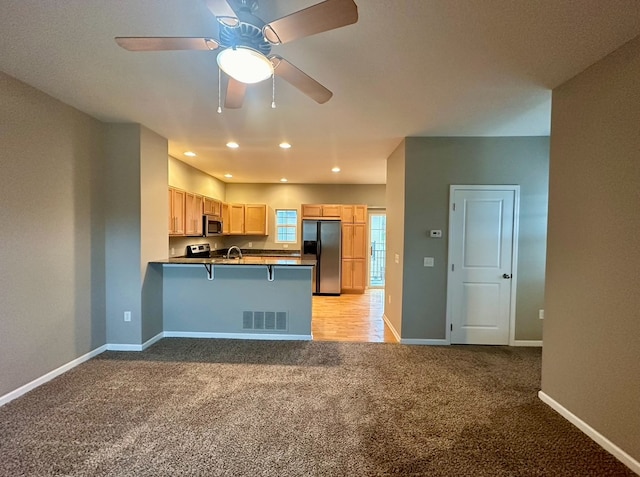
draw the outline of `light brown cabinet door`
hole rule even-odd
[[[353,255],[354,245],[353,240],[354,242],[354,224],[342,223],[342,259],[351,259],[355,258]]]
[[[245,204],[244,209],[244,233],[247,235],[267,235],[267,209],[266,204]]]
[[[203,209],[203,214],[208,215],[217,216],[221,216],[221,201],[208,197],[204,197],[203,200],[204,204]]]
[[[341,288],[344,289],[351,289],[353,286],[353,260],[342,260],[342,266],[341,275],[342,279]]]
[[[352,290],[364,291],[366,286],[366,263],[364,259],[358,259],[352,261]]]
[[[221,203],[221,214],[223,225],[223,234],[228,235],[230,232],[230,218],[229,205],[225,203]]]
[[[304,218],[309,217],[313,218],[322,216],[322,205],[308,204],[302,204],[301,209],[303,219]]]
[[[186,193],[180,189],[169,188],[169,208],[170,212],[169,229],[169,235],[184,235],[185,231],[185,213]]]
[[[367,243],[366,224],[352,224],[353,232],[353,239],[352,258],[359,259],[365,259],[367,256]]]
[[[366,223],[367,215],[367,205],[341,205],[341,219],[343,223]]]
[[[244,204],[229,204],[229,234],[234,235],[240,235],[244,234],[245,226],[244,222],[245,218],[245,208]]]
[[[338,205],[328,205],[324,204],[326,205],[322,205],[322,216],[325,217],[331,217],[340,218],[341,216],[341,212],[342,206]]]
[[[353,208],[353,219],[354,223],[359,223],[366,224],[367,220],[367,206],[365,205],[354,205]]]
[[[347,259],[362,259],[366,258],[367,243],[366,232],[366,224],[358,224],[342,223],[342,258]]]
[[[185,235],[190,236],[197,236],[202,235],[202,225],[203,203],[203,197],[199,195],[187,192],[185,194]]]
[[[345,291],[351,291],[362,292],[365,290],[366,282],[366,264],[365,260],[359,259],[346,259],[342,261],[342,289]]]

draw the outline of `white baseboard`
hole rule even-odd
[[[389,328],[396,339],[399,344],[401,340],[401,339],[400,335],[388,318],[387,318],[386,314],[383,314],[383,319],[385,323]]]
[[[448,340],[444,339],[401,339],[400,342],[401,344],[414,345],[420,345],[441,346],[449,346],[450,344]]]
[[[277,334],[241,333],[231,333],[209,332],[192,332],[164,331],[164,337],[197,338],[211,338],[234,339],[259,340],[289,340],[308,341],[312,339],[311,334],[307,335],[281,334]]]
[[[514,340],[510,345],[510,346],[519,347],[542,347],[543,345],[543,341],[541,340]]]
[[[38,378],[0,397],[0,406],[1,406],[23,395],[41,385],[49,381],[84,362],[107,350],[107,345],[104,345],[85,354]]]
[[[126,344],[110,343],[106,345],[108,351],[136,351],[138,352],[143,351],[164,337],[165,335],[162,331],[155,336],[145,342],[141,344]]]
[[[548,405],[584,433],[605,450],[611,454],[635,473],[640,475],[640,462],[628,454],[588,424],[565,408],[559,403],[542,391],[538,391],[538,396],[542,401]]]

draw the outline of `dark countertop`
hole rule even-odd
[[[311,266],[317,265],[315,260],[305,260],[298,257],[292,257],[280,258],[261,255],[262,256],[245,256],[241,259],[236,258],[226,259],[221,257],[207,258],[197,258],[177,257],[153,261],[149,263],[162,264],[201,265],[242,266]]]

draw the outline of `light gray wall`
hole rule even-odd
[[[545,137],[507,137],[503,138],[475,137],[419,138],[406,138],[405,167],[404,260],[403,280],[404,288],[403,302],[402,339],[445,339],[446,301],[449,186],[453,184],[475,185],[488,184],[515,184],[521,186],[520,207],[519,215],[520,219],[515,339],[520,340],[542,340],[542,324],[537,311],[543,307],[544,297],[545,247],[548,189],[549,138]],[[424,256],[435,257],[435,268],[425,268],[422,261]],[[443,239],[428,238],[429,229],[442,229]]]
[[[168,206],[167,201],[167,140],[137,124],[108,124],[106,148],[107,166],[106,181],[106,230],[105,251],[106,265],[107,341],[114,344],[140,344],[161,331],[161,305],[157,300],[161,295],[161,278],[155,268],[147,269],[147,261],[165,258],[168,246],[167,229]],[[123,322],[124,311],[132,311],[131,322]]]
[[[385,207],[385,185],[349,185],[341,184],[337,185],[317,184],[237,184],[227,183],[226,188],[226,201],[230,203],[266,203],[270,207],[268,221],[269,233],[268,237],[226,237],[224,246],[237,245],[245,249],[251,241],[254,248],[269,249],[283,249],[283,244],[276,243],[275,222],[274,214],[276,208],[288,208],[297,209],[300,215],[300,207],[302,203],[353,204],[365,204],[371,207]],[[290,244],[289,248],[300,250],[299,240],[294,244]]]
[[[105,344],[104,260],[102,187],[103,125],[92,118],[0,72],[0,165],[0,236],[2,245],[0,249],[0,397],[5,394]]]
[[[640,266],[640,36],[553,91],[550,180],[550,196],[544,344],[542,368],[542,390],[552,398],[635,459],[640,460]]]
[[[162,301],[162,271],[160,267],[150,266],[147,262],[167,257],[168,238],[167,231],[168,204],[167,197],[167,186],[168,178],[167,159],[168,141],[147,128],[141,127],[140,177],[141,229],[141,260],[140,264],[142,279],[142,342],[147,341],[163,331]]]
[[[404,139],[387,160],[386,212],[387,216],[386,222],[387,228],[386,236],[387,240],[384,314],[398,335],[402,335],[402,313],[404,240],[405,228],[404,218],[405,212],[405,142]],[[394,261],[397,254],[398,262]]]

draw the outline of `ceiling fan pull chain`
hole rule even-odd
[[[273,110],[274,109],[276,108],[275,97],[275,74],[272,74],[272,102],[271,106]]]
[[[221,102],[221,71],[219,67],[218,70],[218,104],[217,113],[222,113]]]

